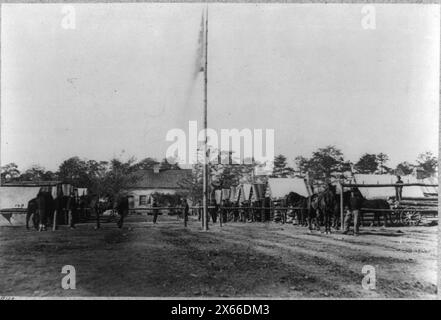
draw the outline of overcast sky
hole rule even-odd
[[[270,128],[275,130],[275,152],[285,154],[292,161],[298,155],[308,156],[317,148],[332,144],[342,149],[347,159],[355,161],[364,153],[388,153],[392,166],[402,161],[414,161],[419,152],[438,150],[440,16],[438,5],[376,5],[376,30],[362,29],[362,5],[232,4],[209,4],[209,128]],[[22,170],[36,163],[55,171],[61,161],[75,155],[96,160],[108,160],[114,156],[130,156],[163,158],[170,143],[165,141],[166,132],[174,127],[187,130],[188,120],[202,120],[202,77],[192,78],[197,49],[201,17],[204,6],[197,4],[75,4],[76,28],[67,30],[61,27],[63,17],[62,4],[20,5],[3,4],[1,34],[1,164],[16,162]]]

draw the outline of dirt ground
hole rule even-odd
[[[28,231],[23,227],[0,227],[0,296],[66,297],[81,296],[208,297],[345,298],[435,298],[437,278],[437,227],[363,228],[361,236],[344,235],[337,233],[327,235],[316,232],[310,235],[304,227],[267,223],[231,223],[213,226],[208,232],[201,231],[200,223],[192,216],[187,229],[177,217],[159,216],[159,224],[153,225],[151,216],[130,216],[122,230],[116,228],[115,223],[103,224],[101,230],[94,230],[94,224],[79,224],[76,230],[70,230],[63,226],[56,232],[44,232]],[[64,265],[75,266],[77,282],[75,290],[64,290],[61,286],[61,270]],[[374,266],[376,274],[376,289],[364,290],[361,284],[364,276],[362,269],[364,265]]]

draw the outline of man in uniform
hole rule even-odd
[[[217,220],[218,205],[217,204],[215,200],[216,199],[212,199],[211,201],[211,205],[210,206],[209,211],[213,224],[215,224]]]
[[[351,190],[350,201],[349,206],[350,204],[350,208],[349,209],[346,205],[345,210],[346,214],[345,215],[344,223],[345,229],[343,233],[343,234],[347,234],[349,232],[350,224],[350,223],[353,218],[354,226],[354,235],[358,235],[359,233],[359,218],[360,210],[362,206],[362,202],[363,200],[359,193],[359,192],[356,188],[352,188]]]
[[[159,214],[159,210],[155,208],[159,207],[158,206],[156,199],[153,196],[152,198],[152,208],[154,208],[153,211],[153,223],[156,224],[158,215]]]
[[[187,227],[188,218],[189,212],[189,206],[187,200],[184,198],[183,197],[182,203],[184,215],[184,226]]]
[[[402,181],[400,176],[397,176],[396,187],[395,186],[396,192],[396,201],[401,201],[402,197],[402,192],[403,188],[402,183],[403,185],[403,181]]]
[[[76,196],[74,192],[72,191],[67,201],[67,206],[69,221],[69,226],[71,229],[75,229],[75,222],[77,210],[77,206],[78,204]]]
[[[198,221],[201,221],[203,208],[202,207],[202,202],[199,200],[197,203],[197,209],[198,217]]]
[[[119,217],[119,219],[117,222],[117,224],[118,228],[122,228],[125,216],[128,215],[129,207],[128,201],[128,197],[126,196],[119,196],[116,203],[116,209],[118,213]]]

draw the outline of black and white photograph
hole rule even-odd
[[[1,4],[0,261],[0,300],[33,299],[133,299],[224,300],[234,304],[224,308],[193,308],[180,304],[167,311],[170,315],[190,315],[205,319],[225,310],[230,315],[269,315],[267,300],[354,299],[439,299],[438,236],[440,76],[440,4],[436,2],[409,3],[183,2],[155,2],[42,2]],[[254,300],[252,305],[240,304],[241,299]]]

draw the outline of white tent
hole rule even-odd
[[[230,191],[230,201],[235,202],[237,202],[239,200],[241,189],[239,186],[231,186]]]
[[[436,187],[417,186],[415,187],[404,187],[403,190],[403,197],[421,197],[433,195],[438,195],[438,188]],[[408,183],[413,183],[434,184],[438,184],[438,180],[436,177],[432,177],[421,179],[417,179],[417,177],[412,175],[410,175],[402,177],[403,182]],[[406,189],[417,189],[419,190],[414,192],[415,195],[405,195],[404,191],[406,191]]]
[[[26,221],[26,214],[22,213],[15,213],[9,212],[11,213],[1,213],[0,216],[0,226],[18,226],[25,225]]]
[[[222,202],[222,190],[215,190],[215,198],[216,204],[220,205]]]
[[[265,195],[266,185],[262,183],[256,183],[252,185],[252,189],[251,200],[254,201],[259,201],[265,198]]]
[[[0,215],[0,226],[11,225],[25,225],[26,214],[23,213],[25,209],[27,209],[28,202],[32,199],[36,197],[40,189],[40,186],[0,186],[0,209],[3,211]]]
[[[222,200],[228,200],[230,197],[230,189],[222,189]]]
[[[267,195],[273,199],[279,199],[284,197],[290,193],[290,192],[294,192],[300,195],[305,197],[309,196],[307,186],[303,178],[269,178],[268,181],[267,192],[266,190]]]
[[[0,186],[0,209],[10,209],[23,208],[27,208],[27,202],[36,197],[40,189],[40,186]]]
[[[241,187],[240,201],[246,201],[250,200],[251,193],[252,187],[252,185],[250,184],[243,184]]]
[[[87,188],[77,188],[78,196],[85,196],[88,194],[87,190],[88,192]]]
[[[438,195],[438,187],[421,187],[422,190],[426,197],[427,196],[434,195]],[[428,177],[430,178],[425,178],[421,180],[417,180],[425,184],[434,184],[439,185],[438,178],[436,177]]]
[[[394,175],[385,174],[381,175],[367,174],[354,174],[354,183],[361,184],[395,184],[398,178]],[[367,187],[369,188],[358,187],[363,196],[368,199],[386,199],[390,197],[395,197],[396,193],[396,187]],[[421,187],[415,186],[409,187],[403,187],[402,193],[402,197],[425,197]],[[405,176],[400,179],[405,183],[416,183],[416,179],[412,176]]]

